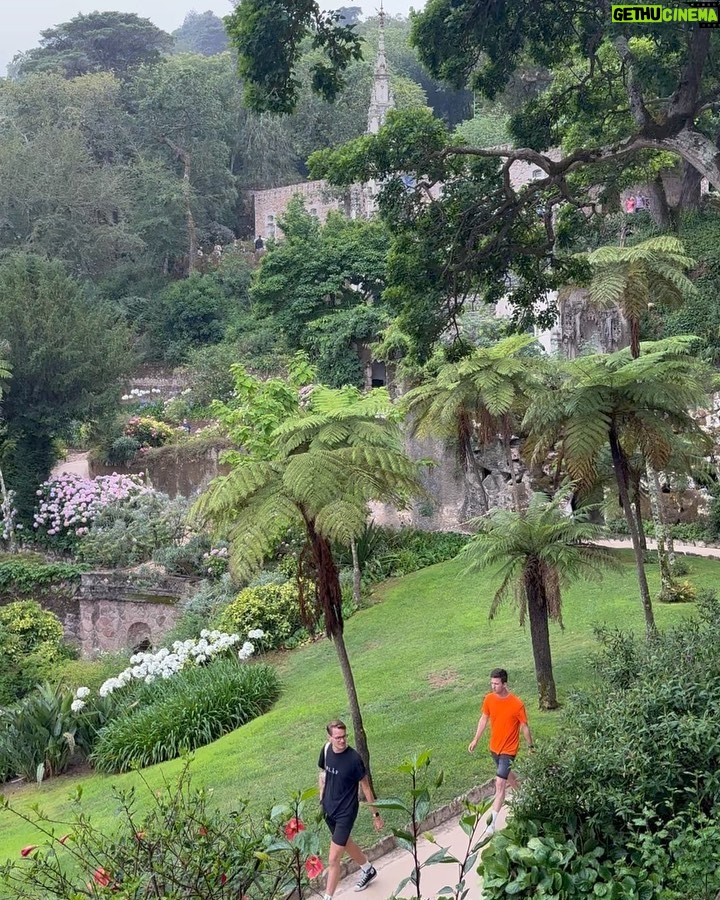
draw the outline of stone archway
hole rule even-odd
[[[129,626],[127,634],[126,646],[132,649],[132,653],[145,652],[151,649],[152,645],[152,640],[151,631],[149,625],[145,622],[136,621]]]

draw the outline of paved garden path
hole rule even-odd
[[[372,861],[378,872],[377,877],[361,895],[368,900],[383,900],[394,895],[407,898],[415,896],[414,885],[408,884],[399,894],[395,894],[398,884],[411,873],[413,866],[411,854],[404,850],[396,849]],[[443,846],[459,859],[464,859],[469,840],[454,817],[431,831],[437,843],[431,843],[422,837],[419,843],[419,853],[421,862]],[[458,866],[451,864],[435,864],[421,870],[421,894],[423,898],[435,898],[444,886],[454,886],[459,877]],[[333,900],[347,900],[360,897],[354,890],[359,874],[355,871],[340,882]],[[468,900],[478,900],[482,897],[481,882],[476,872],[477,863],[466,879],[466,884],[469,889]],[[504,827],[507,811],[504,806],[498,817],[499,827]],[[481,825],[475,840],[480,840],[485,825]]]
[[[84,478],[89,478],[89,473],[88,452],[82,452],[70,451],[65,460],[59,461],[53,468],[51,474],[54,477],[61,474],[70,473],[79,475]]]
[[[708,546],[702,546],[674,541],[674,552],[686,555],[691,555],[720,558],[720,547]],[[611,539],[600,540],[595,543],[611,548],[628,549],[632,549],[632,544],[629,538]],[[648,549],[652,550],[656,549],[656,540],[648,538],[647,543]]]

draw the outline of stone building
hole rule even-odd
[[[254,204],[254,224],[256,237],[275,239],[282,237],[282,232],[278,224],[285,212],[290,201],[297,196],[302,197],[307,211],[324,224],[330,211],[340,211],[350,218],[368,218],[376,212],[377,185],[373,183],[352,185],[347,191],[332,187],[323,180],[314,180],[276,188],[252,192]],[[379,40],[369,107],[366,134],[376,134],[384,123],[388,111],[394,107],[394,103],[385,48],[384,21],[385,15],[381,4],[379,16],[380,21]]]

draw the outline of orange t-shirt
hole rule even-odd
[[[519,748],[519,732],[521,724],[527,724],[527,715],[523,702],[516,696],[510,693],[502,699],[492,692],[485,696],[482,707],[482,714],[489,716],[491,731],[489,746],[490,751],[497,754],[517,755]]]

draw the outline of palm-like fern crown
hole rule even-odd
[[[678,307],[686,299],[696,294],[695,286],[685,273],[695,265],[695,261],[686,254],[682,242],[671,236],[661,236],[652,238],[632,247],[604,246],[586,256],[593,269],[593,276],[589,289],[589,299],[598,306],[619,305],[626,318],[637,321],[652,303],[670,308]]]
[[[502,582],[493,600],[490,615],[494,615],[500,602],[508,593],[513,592],[523,621],[527,608],[528,575],[531,579],[542,579],[548,611],[551,618],[561,621],[561,587],[577,577],[600,578],[603,567],[617,565],[614,557],[604,548],[590,543],[602,535],[603,528],[589,522],[585,512],[570,514],[566,511],[570,496],[570,489],[563,489],[551,500],[543,493],[534,493],[526,511],[496,510],[481,521],[481,530],[461,553],[468,561],[468,573],[496,566]]]
[[[215,480],[196,506],[198,515],[230,530],[232,566],[239,575],[258,569],[291,525],[309,526],[328,540],[346,543],[363,532],[368,513],[367,504],[370,500],[388,501],[402,507],[411,495],[422,493],[418,477],[418,466],[403,451],[397,412],[384,388],[363,394],[352,388],[333,389],[314,387],[306,407],[279,424],[271,436],[271,458],[247,459],[228,475]]]
[[[435,378],[409,391],[403,398],[403,406],[411,415],[411,428],[417,434],[432,434],[463,443],[470,431],[476,430],[482,443],[506,430],[528,394],[531,381],[526,353],[536,340],[530,335],[514,335],[500,341],[490,348],[480,348],[464,360],[443,365]]]
[[[530,447],[534,461],[541,463],[550,447],[561,443],[570,476],[582,486],[588,486],[596,480],[599,455],[607,444],[611,428],[615,431],[628,455],[636,450],[657,470],[664,468],[677,446],[677,433],[684,433],[704,440],[691,411],[706,402],[712,374],[708,368],[689,354],[694,337],[680,337],[641,345],[641,357],[632,360],[628,348],[609,355],[594,354],[561,364],[562,379],[553,392],[535,396],[522,423],[531,432]]]

